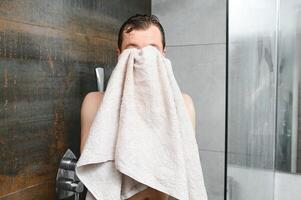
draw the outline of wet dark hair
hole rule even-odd
[[[161,24],[160,23],[158,18],[154,15],[137,14],[133,16],[132,16],[125,21],[122,25],[119,31],[118,38],[118,47],[121,51],[121,48],[123,40],[123,34],[124,32],[127,33],[131,32],[133,30],[144,30],[148,29],[151,25],[158,27],[161,33],[162,38],[163,50],[165,47],[165,35],[164,30]]]

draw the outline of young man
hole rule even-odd
[[[118,37],[118,47],[116,50],[117,56],[125,49],[133,47],[142,48],[148,45],[156,47],[164,56],[166,51],[165,46],[165,37],[164,30],[156,16],[152,15],[136,15],[131,17],[121,26]],[[81,111],[81,138],[80,151],[82,151],[92,123],[96,114],[98,108],[101,104],[104,93],[102,92],[91,92],[86,95],[82,104]],[[149,187],[147,190],[142,191],[127,200],[168,200],[168,195]],[[185,103],[187,111],[191,118],[192,123],[195,129],[196,122],[195,124],[196,119],[194,105],[192,100],[190,96],[182,92]]]

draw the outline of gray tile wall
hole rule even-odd
[[[167,57],[171,60],[176,78],[182,91],[190,95],[194,102],[196,110],[197,120],[197,140],[199,147],[205,182],[208,194],[209,200],[222,200],[224,197],[224,179],[225,129],[225,72],[226,29],[226,0],[210,0],[212,1],[198,0],[183,1],[177,0],[152,0],[152,14],[157,15],[166,31]]]

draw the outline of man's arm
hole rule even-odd
[[[182,92],[185,103],[187,111],[189,115],[194,129],[196,129],[196,114],[194,104],[192,98],[187,94],[183,93]]]
[[[80,148],[80,152],[82,152],[84,145],[88,136],[91,125],[94,119],[98,109],[102,101],[104,93],[102,92],[91,92],[87,94],[84,99],[81,108],[81,137]]]

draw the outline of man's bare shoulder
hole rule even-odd
[[[90,127],[94,119],[97,112],[98,108],[100,105],[103,98],[104,94],[103,92],[89,92],[84,98],[81,108],[81,138],[80,151],[82,152],[85,142],[88,136]]]
[[[85,97],[82,104],[81,111],[82,116],[85,117],[89,118],[90,120],[93,119],[98,108],[99,107],[104,95],[104,92],[100,92],[96,91],[98,92],[89,92]]]
[[[85,103],[99,103],[99,101],[103,98],[104,94],[104,92],[96,91],[94,92],[89,92],[85,97],[83,101]]]
[[[84,99],[84,101],[96,101],[102,98],[104,94],[105,93],[100,91],[96,91],[94,92],[90,92],[87,94],[86,95]]]
[[[193,105],[193,101],[191,97],[191,96],[186,93],[182,92],[182,95],[184,99],[184,101],[187,107],[191,109],[191,108]]]
[[[190,95],[187,94],[182,92],[182,94],[185,104],[187,111],[191,119],[192,123],[195,129],[196,125],[196,115],[195,110],[194,103]]]

